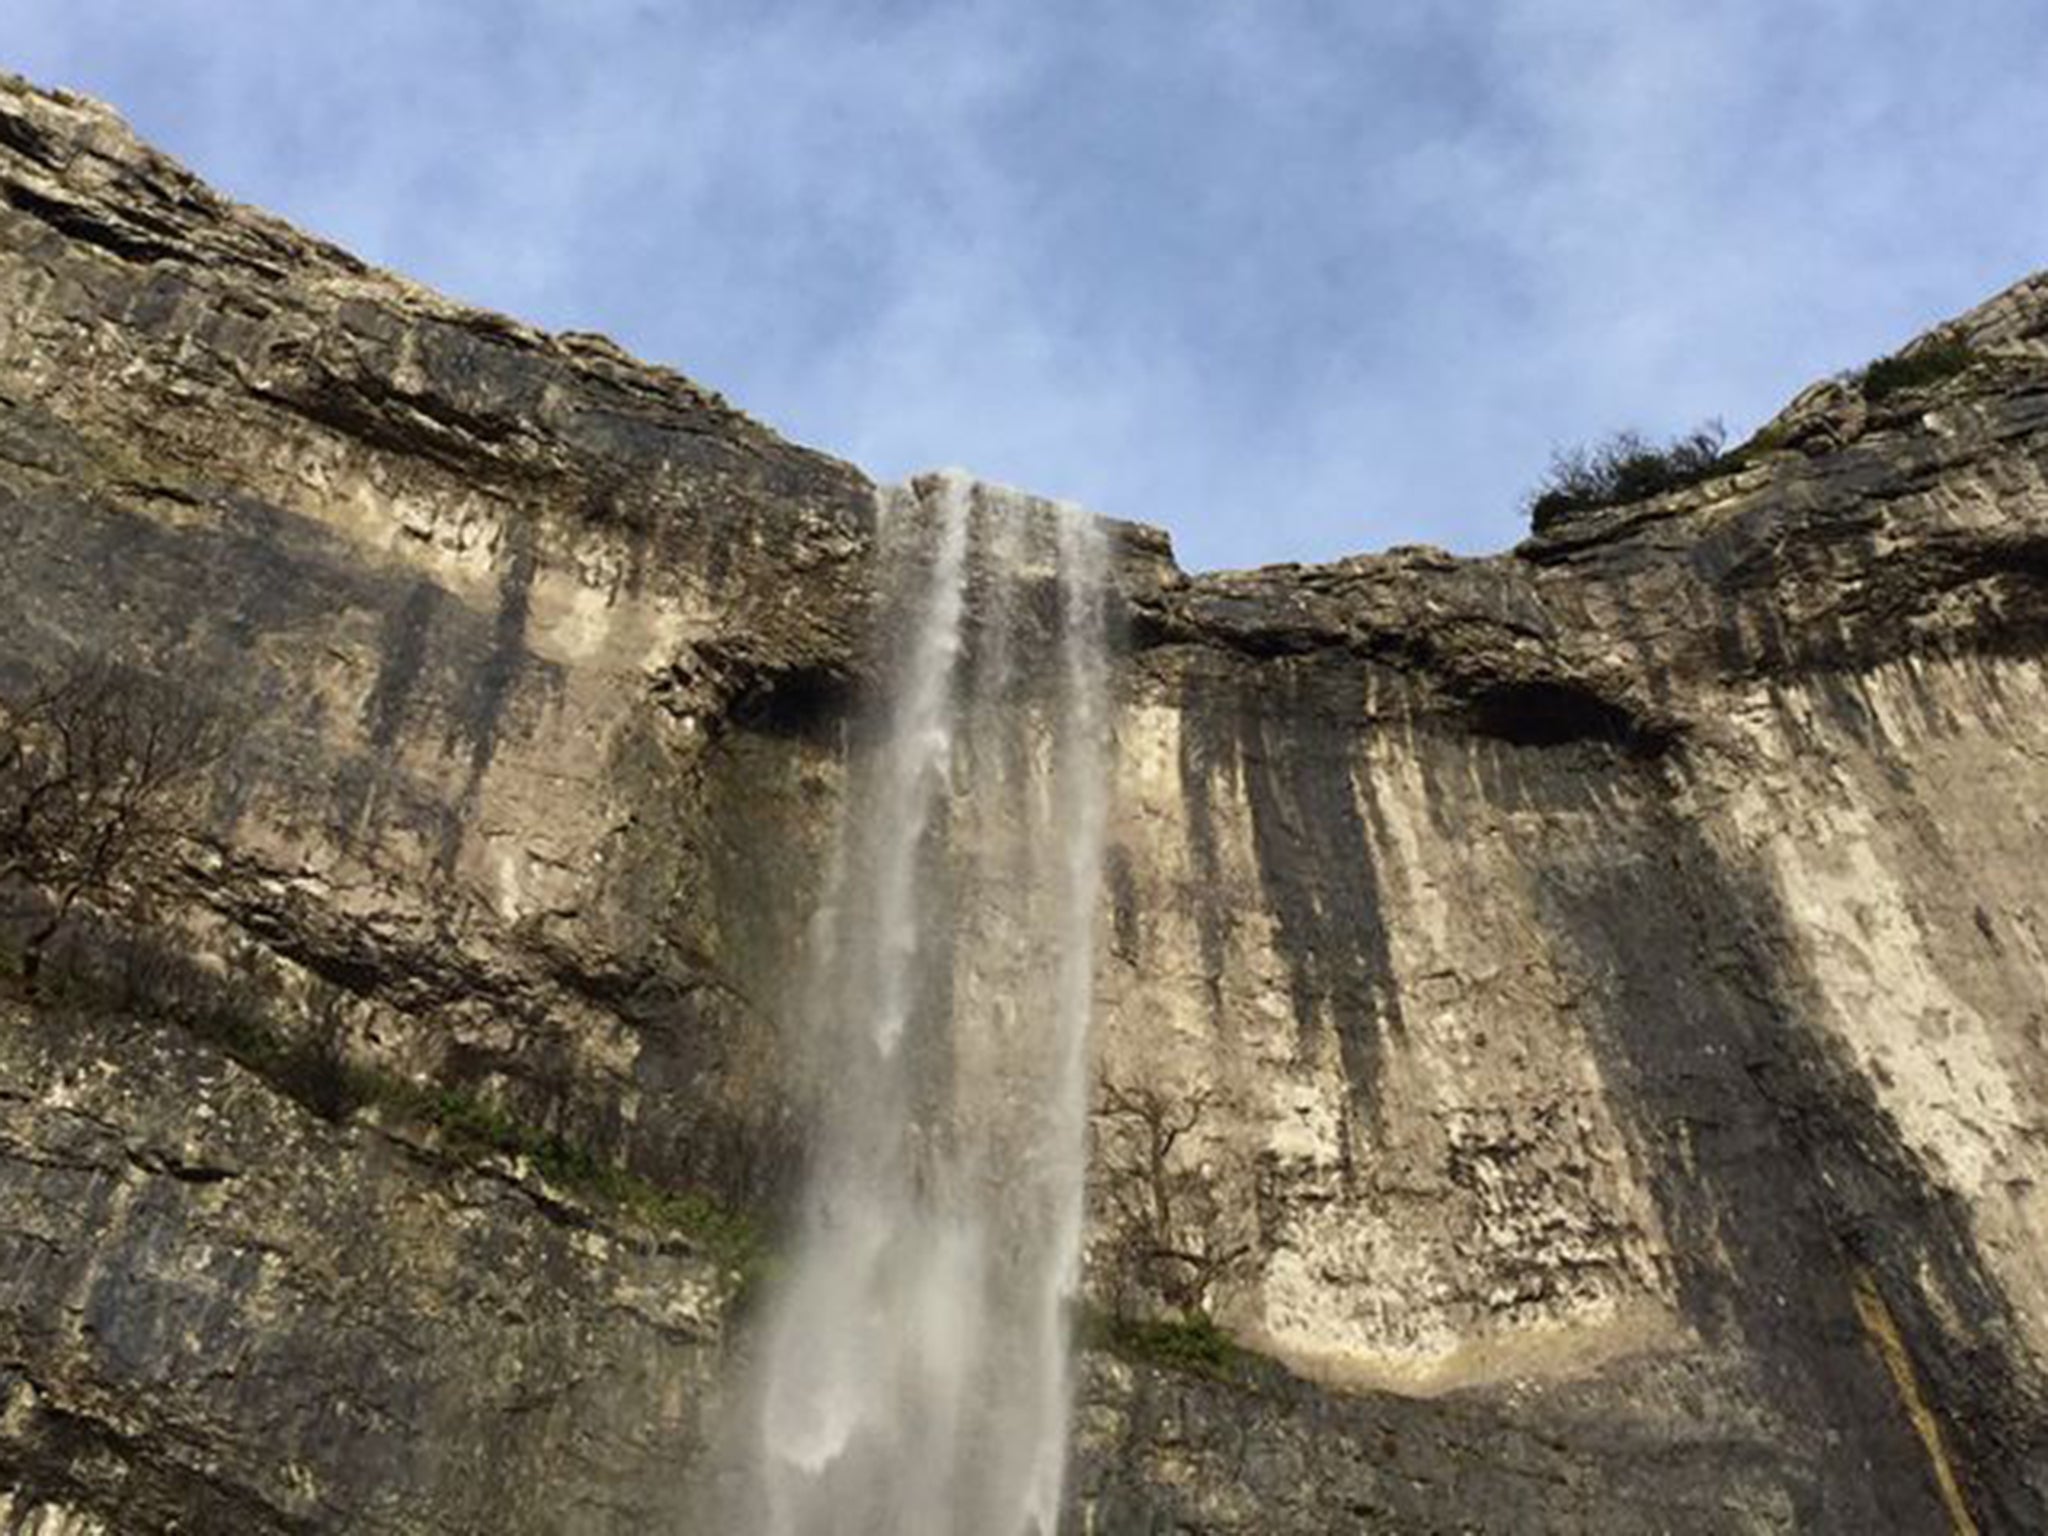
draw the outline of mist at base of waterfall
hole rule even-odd
[[[1107,789],[1108,716],[1104,618],[1105,547],[1098,524],[1079,512],[944,474],[881,493],[877,540],[882,693],[854,748],[838,845],[805,959],[805,1003],[794,1040],[810,1158],[793,1249],[762,1323],[748,1405],[743,1529],[767,1536],[1053,1536],[1062,1506],[1072,1393],[1070,1319],[1080,1260],[1094,927]]]

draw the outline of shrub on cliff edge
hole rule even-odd
[[[1534,530],[1541,533],[1575,512],[1629,503],[1694,484],[1737,467],[1741,456],[1725,453],[1726,431],[1720,420],[1712,420],[1660,447],[1634,430],[1619,431],[1591,447],[1579,446],[1555,451],[1544,479],[1528,494],[1527,505]]]
[[[1858,378],[1865,400],[1876,403],[1903,391],[1925,387],[1964,372],[1979,360],[1979,354],[1961,335],[1947,334],[1911,350],[1880,359],[1868,365]]]

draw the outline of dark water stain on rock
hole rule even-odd
[[[1228,903],[1214,898],[1223,888],[1214,796],[1219,777],[1227,792],[1235,794],[1239,784],[1233,735],[1210,703],[1214,685],[1190,674],[1183,680],[1179,700],[1178,772],[1191,877],[1190,899],[1197,932],[1198,951],[1213,1021],[1220,1040],[1233,1040],[1235,1031],[1222,1002],[1221,981],[1226,969],[1233,914]]]
[[[436,863],[444,874],[452,872],[481,796],[482,787],[497,752],[506,716],[527,660],[526,633],[531,614],[532,590],[539,565],[533,529],[515,523],[510,534],[511,550],[500,571],[497,607],[488,646],[452,716],[451,734],[467,739],[466,781],[456,803],[457,811],[441,841]]]
[[[446,594],[433,580],[423,577],[413,582],[400,605],[386,614],[379,640],[379,674],[363,705],[362,724],[370,746],[379,753],[388,753],[396,744],[426,660],[434,618]]]
[[[1233,672],[1214,678],[1190,679],[1182,695],[1182,781],[1189,800],[1188,827],[1197,873],[1213,891],[1219,869],[1212,798],[1220,764],[1228,762],[1248,813],[1260,889],[1275,920],[1275,939],[1287,971],[1301,1059],[1312,1059],[1327,1031],[1336,1041],[1355,1112],[1371,1118],[1376,1100],[1383,1035],[1401,1024],[1368,810],[1372,791],[1356,774],[1362,755],[1363,684],[1356,668],[1290,662],[1268,664],[1256,679]],[[1224,963],[1222,913],[1198,917],[1204,964],[1220,975]]]
[[[402,601],[385,613],[378,636],[378,673],[361,709],[361,727],[369,749],[361,760],[340,765],[336,784],[337,806],[336,827],[344,846],[360,835],[373,835],[383,789],[393,769],[392,758],[408,720],[428,658],[435,620],[447,596],[436,582],[422,576],[411,584]]]

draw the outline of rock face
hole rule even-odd
[[[1412,549],[1320,567],[1184,577],[1151,531],[1117,529],[1122,673],[1098,1012],[1098,1077],[1187,1117],[1169,1164],[1187,1240],[1221,1257],[1201,1299],[1245,1353],[1190,1371],[1123,1343],[1088,1357],[1071,1528],[1097,1532],[2042,1530],[2048,1517],[2048,275],[1959,319],[1968,366],[1893,392],[1839,380],[1800,397],[1738,469],[1647,503],[1579,515],[1496,559]],[[0,116],[0,681],[103,655],[193,679],[240,723],[178,860],[135,873],[73,948],[166,937],[261,1016],[238,1034],[119,988],[0,997],[0,1532],[705,1530],[719,1412],[748,1316],[717,1243],[577,1192],[565,1146],[647,1189],[699,1192],[770,1226],[803,1146],[783,1095],[783,990],[821,871],[869,653],[871,489],[856,469],[780,441],[698,387],[585,336],[552,337],[441,300],[214,194],[92,104],[3,82]],[[323,1042],[343,1069],[413,1092],[321,1103],[249,1031]],[[1099,1221],[1090,1287],[1117,1304],[1129,1237]],[[463,1139],[439,1092],[533,1130]],[[1105,1122],[1099,1192],[1131,1175]]]

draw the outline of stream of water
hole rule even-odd
[[[947,474],[884,493],[876,544],[887,608],[884,710],[854,751],[835,864],[811,935],[803,1067],[815,1118],[799,1238],[765,1326],[753,1461],[765,1536],[1054,1536],[1062,1504],[1072,1391],[1069,1332],[1082,1235],[1089,1021],[1106,789],[1105,551],[1099,525],[1086,515]]]

